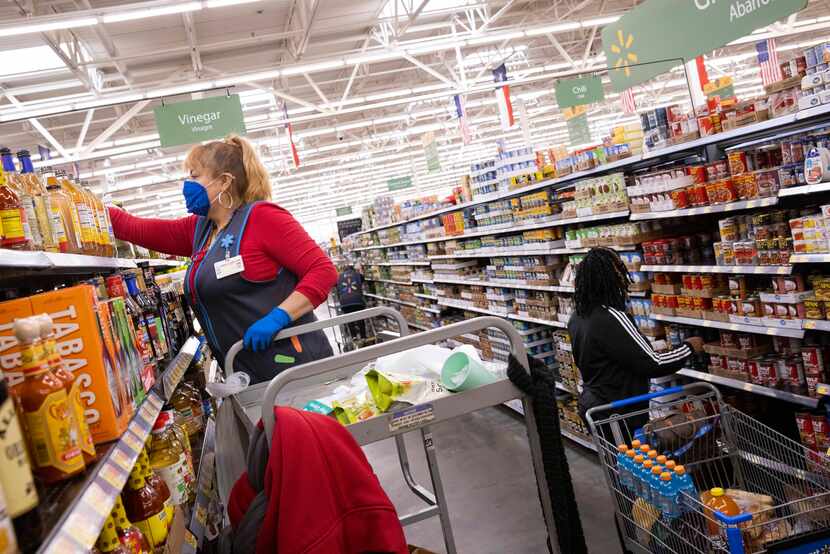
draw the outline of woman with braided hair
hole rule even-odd
[[[627,269],[616,252],[606,248],[592,248],[577,268],[575,286],[575,311],[568,324],[574,360],[581,373],[584,385],[579,401],[580,412],[583,417],[589,408],[622,399],[648,393],[650,379],[671,374],[682,368],[692,353],[702,350],[703,340],[699,337],[691,337],[679,348],[663,353],[655,352],[648,340],[640,332],[625,311],[630,279]],[[633,410],[643,409],[634,405]]]

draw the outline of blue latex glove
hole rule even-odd
[[[276,334],[291,323],[291,318],[287,312],[281,308],[277,307],[265,316],[251,325],[247,330],[244,336],[243,342],[246,349],[258,352],[266,350],[270,345]]]

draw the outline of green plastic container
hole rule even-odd
[[[486,370],[479,360],[470,356],[464,352],[459,351],[454,353],[449,356],[442,367],[441,378],[442,384],[449,390],[455,392],[469,390],[477,387],[495,382],[496,378],[493,374]]]

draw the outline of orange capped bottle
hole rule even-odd
[[[21,358],[24,380],[13,387],[12,391],[26,435],[34,473],[46,484],[58,482],[82,472],[86,468],[79,444],[79,433],[74,423],[70,402],[62,381],[51,372],[40,342],[40,324],[35,318],[15,319],[14,328],[15,335],[22,346]]]
[[[85,463],[90,464],[96,460],[96,452],[92,436],[86,419],[84,406],[81,396],[81,385],[73,373],[66,368],[58,351],[53,331],[53,322],[48,314],[42,314],[36,317],[40,323],[40,335],[48,365],[53,374],[64,383],[65,389],[68,395],[74,418],[79,434],[79,445],[82,451]]]

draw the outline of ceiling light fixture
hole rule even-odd
[[[4,27],[0,27],[0,37],[16,36],[20,35],[45,32],[53,30],[75,28],[96,25],[99,20],[95,17],[79,17],[81,18],[63,19],[40,23],[19,25]]]
[[[171,6],[164,6],[156,8],[130,10],[128,11],[105,14],[101,18],[102,23],[112,23],[129,21],[165,15],[169,15],[189,12],[201,10],[203,6],[201,2],[195,1],[185,3]]]

